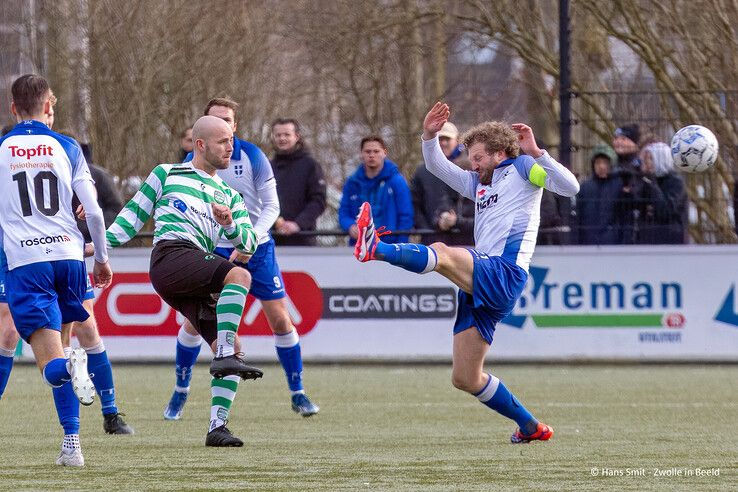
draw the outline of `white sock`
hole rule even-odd
[[[198,334],[193,335],[186,331],[183,324],[178,331],[177,339],[183,346],[188,347],[196,347],[201,345],[202,341],[202,337]]]
[[[229,356],[234,355],[235,351],[235,334],[233,331],[225,330],[219,330],[217,333],[217,338],[216,357],[220,358]]]
[[[62,445],[62,451],[67,454],[70,454],[76,450],[81,449],[79,437],[79,434],[65,434]]]
[[[89,354],[99,354],[105,351],[104,343],[101,339],[100,342],[96,345],[92,347],[86,348],[88,347],[83,347],[85,351]]]

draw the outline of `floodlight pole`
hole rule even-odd
[[[570,62],[570,33],[569,0],[559,0],[559,52],[560,66],[559,89],[560,115],[560,136],[559,159],[567,168],[571,168],[571,85]]]
[[[570,27],[569,0],[559,0],[559,63],[560,67],[559,88],[560,118],[560,133],[559,160],[565,167],[571,169],[571,85],[570,62]],[[572,203],[570,199],[557,199],[561,218],[564,226],[572,226]],[[569,244],[575,241],[576,235],[570,232],[562,234],[561,240],[563,244]]]

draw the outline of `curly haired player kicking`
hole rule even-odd
[[[499,378],[483,371],[485,357],[492,342],[496,324],[511,312],[522,292],[528,277],[528,269],[535,246],[540,219],[540,203],[544,188],[564,196],[573,196],[579,191],[579,185],[574,175],[537,146],[531,127],[524,124],[509,125],[499,122],[485,122],[471,129],[463,138],[472,166],[472,171],[463,170],[446,159],[436,136],[451,114],[448,105],[438,102],[427,114],[423,124],[422,147],[426,168],[459,193],[475,202],[475,248],[450,247],[439,242],[427,246],[416,244],[386,244],[378,238],[387,231],[375,229],[369,203],[363,203],[357,218],[359,237],[353,254],[360,261],[381,260],[416,273],[438,272],[458,286],[458,311],[454,328],[452,381],[455,387],[476,396],[483,404],[516,422],[519,427],[511,436],[512,443],[525,443],[535,440],[549,440],[553,435],[553,429],[535,418],[514,396]]]

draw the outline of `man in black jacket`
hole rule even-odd
[[[581,187],[576,199],[577,223],[578,243],[585,245],[594,244],[598,245],[617,244],[619,236],[615,218],[615,210],[617,206],[617,198],[623,188],[623,181],[619,173],[613,172],[618,156],[612,148],[606,145],[599,145],[594,148],[590,160],[592,168],[592,175],[582,183]]]
[[[314,237],[297,234],[301,231],[313,231],[316,227],[316,221],[326,208],[326,186],[322,167],[310,154],[301,136],[299,123],[294,119],[279,118],[272,123],[272,142],[275,152],[271,161],[277,186],[277,191],[280,204],[281,215],[275,223],[274,229],[277,233],[274,238],[276,245],[315,245]]]

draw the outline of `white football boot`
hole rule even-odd
[[[69,370],[71,377],[71,382],[74,392],[82,405],[88,406],[93,403],[95,395],[95,388],[90,378],[87,368],[87,352],[82,348],[75,348],[72,352],[69,358]]]
[[[62,450],[59,454],[56,460],[56,464],[62,466],[84,467],[84,458],[82,454],[81,449],[75,449],[68,453]]]

